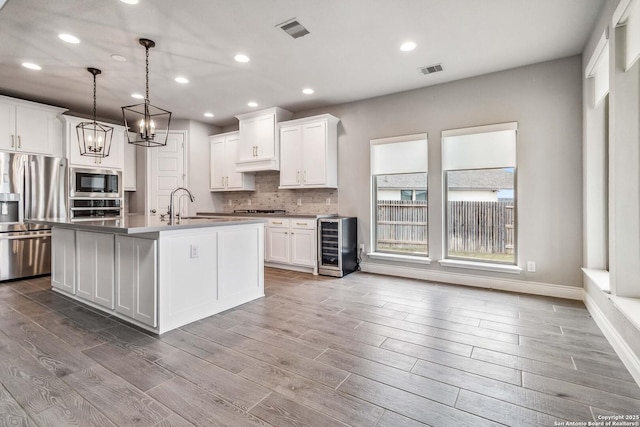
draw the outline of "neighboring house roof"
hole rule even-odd
[[[514,185],[514,174],[512,170],[502,169],[491,169],[489,170],[476,170],[454,171],[449,171],[447,177],[447,182],[450,189],[459,190],[469,190],[473,191],[484,190],[489,190],[512,189]]]
[[[512,189],[514,184],[513,175],[512,171],[504,169],[493,169],[489,170],[479,170],[449,171],[448,176],[448,184],[450,189],[455,190],[496,191],[502,189]],[[383,175],[378,177],[377,185],[379,189],[426,189],[426,173],[411,174]]]
[[[380,189],[421,189],[426,190],[427,186],[426,185],[427,182],[426,173],[418,173],[416,174],[383,175],[378,177],[377,186]]]

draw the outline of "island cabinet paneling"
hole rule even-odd
[[[157,240],[125,236],[116,236],[115,244],[116,258],[115,270],[116,278],[116,298],[115,311],[152,327],[157,327]]]
[[[114,266],[115,262],[114,247],[114,234],[109,234],[84,231],[77,230],[76,235],[76,246],[77,278],[76,295],[89,301],[110,309],[114,309]]]
[[[76,276],[76,256],[75,231],[68,229],[52,228],[52,257],[51,280],[52,287],[71,294],[76,294],[75,282]]]

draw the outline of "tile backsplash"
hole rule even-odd
[[[338,189],[318,189],[288,190],[278,189],[280,176],[278,171],[270,171],[268,172],[258,172],[255,177],[256,191],[250,192],[235,192],[223,193],[224,207],[224,212],[232,212],[236,209],[285,209],[288,213],[301,214],[338,214]],[[300,198],[301,205],[297,205]],[[330,203],[326,205],[329,198]],[[249,206],[249,199],[252,201]]]

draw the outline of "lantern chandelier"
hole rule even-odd
[[[96,68],[86,68],[93,76],[93,121],[89,122],[81,122],[76,127],[77,134],[80,153],[82,156],[97,157],[105,157],[109,156],[114,127],[98,123],[96,120],[96,76],[101,74],[101,70]]]
[[[147,147],[166,146],[171,117],[171,112],[161,108],[151,105],[149,98],[149,49],[155,47],[155,42],[149,39],[141,38],[138,42],[145,48],[146,54],[146,72],[145,76],[146,84],[146,95],[143,103],[122,107],[125,128],[129,131],[126,132],[128,143]]]

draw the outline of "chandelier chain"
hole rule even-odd
[[[150,104],[149,97],[149,48],[150,47],[146,46],[146,73],[145,77],[146,81],[146,94],[145,101],[147,105]]]
[[[96,74],[91,73],[93,74],[93,120],[94,126],[96,123],[96,78]]]

